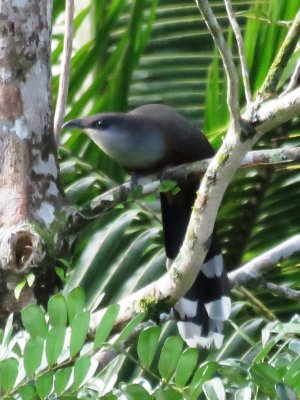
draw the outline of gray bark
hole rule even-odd
[[[25,287],[18,302],[15,298],[13,291],[17,283],[22,280],[31,268],[43,264],[44,269],[46,255],[57,253],[62,245],[62,228],[66,220],[66,211],[63,194],[60,184],[57,151],[53,136],[50,53],[51,49],[51,24],[52,2],[48,0],[0,0],[0,7],[0,290],[0,323],[7,313],[17,311],[25,304],[36,300],[38,289]],[[43,273],[39,283],[40,287],[45,286],[47,274]]]

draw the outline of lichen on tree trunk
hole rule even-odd
[[[66,221],[68,210],[65,206],[63,192],[60,185],[57,151],[53,136],[53,124],[51,90],[51,22],[52,2],[48,0],[2,0],[0,4],[0,281],[0,323],[5,314],[17,310],[30,301],[37,301],[38,290],[28,287],[23,290],[19,302],[13,297],[13,288],[29,271],[32,267],[45,266],[45,258],[58,253],[62,246],[62,231]]]

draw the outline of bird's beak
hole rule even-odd
[[[67,121],[67,122],[63,124],[62,129],[68,128],[69,129],[83,129],[84,127],[84,123],[82,119],[72,119],[74,120]]]

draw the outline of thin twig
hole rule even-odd
[[[292,75],[289,83],[285,90],[284,90],[280,96],[281,97],[285,95],[295,89],[297,86],[300,73],[300,60],[298,60],[297,64],[294,71]]]
[[[271,93],[275,93],[279,81],[285,67],[291,56],[294,51],[299,39],[300,33],[300,10],[299,10],[287,34],[277,55],[270,68],[267,76],[260,92],[261,96]]]
[[[227,45],[223,34],[219,24],[211,9],[207,0],[196,0],[196,3],[204,19],[206,24],[212,35],[215,43],[218,48],[222,58],[227,78],[227,101],[230,113],[234,128],[234,131],[239,132],[240,111],[239,107],[238,96],[238,77],[236,69],[233,60],[232,52]]]
[[[74,6],[74,0],[66,0],[66,11],[64,41],[63,51],[62,58],[61,69],[58,94],[55,112],[54,121],[54,136],[57,144],[60,140],[60,133],[65,113],[69,82],[70,66],[71,56],[72,52],[73,32]]]
[[[224,0],[228,16],[233,29],[235,35],[238,48],[239,55],[241,66],[242,75],[244,87],[245,97],[248,106],[251,102],[251,90],[250,86],[249,75],[247,65],[245,54],[244,43],[240,28],[237,22],[235,14],[232,5],[231,0]]]
[[[268,319],[275,320],[276,320],[276,315],[264,304],[252,293],[244,287],[243,286],[239,288],[239,292],[248,299],[249,302],[260,311],[258,312],[266,315]]]
[[[268,282],[262,279],[261,279],[255,282],[255,284],[256,288],[263,289],[269,293],[273,294],[273,295],[289,299],[290,300],[299,301],[300,299],[300,292],[298,291],[282,285],[278,285],[270,282]]]

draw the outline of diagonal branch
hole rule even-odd
[[[264,102],[259,98],[255,107],[248,107],[242,117],[242,133],[240,129],[240,117],[237,95],[237,75],[231,53],[226,44],[220,28],[206,0],[196,0],[198,6],[202,13],[218,47],[221,52],[228,82],[228,104],[232,120],[230,127],[220,149],[211,162],[203,178],[199,189],[185,237],[179,253],[169,270],[159,279],[119,302],[120,308],[117,324],[128,320],[136,313],[142,311],[146,313],[154,307],[172,304],[185,294],[191,286],[198,274],[208,249],[218,209],[226,189],[233,176],[246,154],[261,136],[272,129],[299,115],[300,111],[300,88],[280,98]],[[93,334],[105,310],[100,310],[92,315],[90,327]]]
[[[188,290],[198,273],[206,254],[210,236],[213,228],[219,206],[224,193],[233,174],[252,145],[262,134],[296,116],[300,114],[300,88],[281,98],[266,102],[257,111],[257,120],[262,122],[258,123],[256,135],[242,142],[230,128],[221,148],[210,165],[202,182],[193,211],[191,219],[184,242],[169,271],[156,281],[128,297],[120,301],[120,311],[118,319],[118,323],[129,320],[136,313],[145,309],[146,305],[152,306],[165,303],[172,304],[181,297]],[[100,310],[92,315],[91,322],[92,333],[98,325],[104,311]]]
[[[240,28],[237,22],[235,14],[232,5],[231,0],[224,0],[228,16],[233,29],[235,35],[238,48],[239,55],[241,66],[242,76],[244,87],[245,96],[247,105],[251,104],[251,90],[250,86],[249,75],[246,60],[244,47],[244,43]]]
[[[60,140],[60,133],[65,113],[69,82],[70,66],[72,50],[73,34],[74,5],[74,0],[66,0],[66,12],[65,27],[64,42],[62,60],[58,94],[55,112],[54,121],[54,135],[57,144]]]
[[[240,111],[239,107],[238,96],[238,77],[236,69],[233,61],[233,57],[231,51],[227,45],[223,34],[219,24],[211,9],[207,0],[196,0],[196,3],[204,19],[207,26],[211,33],[215,43],[218,48],[221,55],[227,78],[227,101],[230,114],[233,125],[235,132],[239,130]]]

